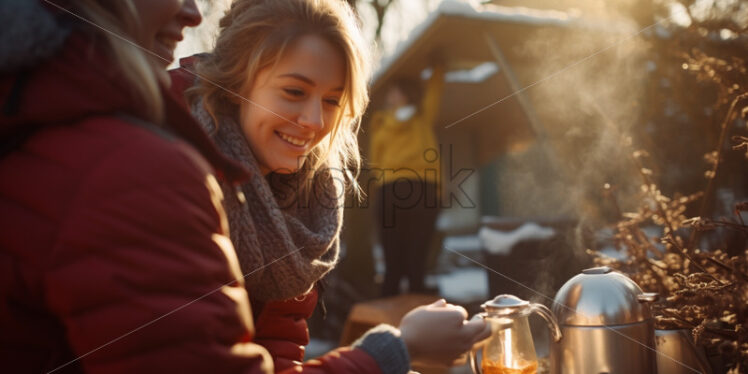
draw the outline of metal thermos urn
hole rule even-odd
[[[560,326],[562,337],[558,342],[551,343],[550,366],[552,374],[656,374],[657,370],[654,325],[649,303],[656,300],[657,294],[643,292],[636,283],[626,276],[607,267],[598,267],[585,270],[565,283],[556,295],[552,310]]]

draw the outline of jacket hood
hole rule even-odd
[[[0,18],[12,18],[7,15],[9,8],[18,10],[18,19],[12,23],[20,29],[5,27],[0,32],[0,90],[0,143],[11,142],[47,125],[62,125],[76,122],[93,115],[114,115],[124,113],[147,119],[127,85],[96,41],[95,37],[80,30],[73,30],[73,22],[64,25],[50,11],[39,5],[38,1],[20,0],[2,0],[0,4]],[[239,165],[224,157],[175,96],[167,90],[162,89],[165,104],[166,124],[172,132],[195,147],[213,166],[218,174],[230,181],[244,180],[247,174]],[[38,18],[40,23],[46,22],[42,28],[48,37],[34,36],[14,47],[8,45],[7,38],[24,39],[26,30],[33,34],[38,31],[23,26],[23,17],[32,20]]]
[[[0,21],[3,27],[0,33],[0,102],[3,108],[0,114],[1,136],[6,134],[11,128],[24,123],[67,122],[96,112],[131,111],[127,90],[90,37],[73,31],[74,23],[59,10],[41,5],[41,0],[3,0],[0,4]]]
[[[53,12],[47,11],[37,0],[3,0],[0,4],[0,24],[2,28],[0,32],[0,74],[15,71],[22,68],[33,65],[55,53],[62,45],[70,32],[70,23],[66,24]]]
[[[93,114],[103,114],[117,112],[128,112],[134,114],[141,114],[134,104],[127,87],[102,54],[98,53],[93,43],[88,41],[86,36],[75,34],[69,36],[57,54],[32,67],[22,68],[13,73],[3,75],[0,79],[0,96],[3,107],[0,119],[3,134],[12,128],[28,123],[42,124],[71,122]]]

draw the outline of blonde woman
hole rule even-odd
[[[306,323],[316,304],[318,290],[314,285],[335,266],[338,256],[344,189],[357,189],[355,178],[360,162],[356,137],[361,116],[367,104],[368,56],[354,14],[345,2],[337,0],[236,0],[220,23],[221,29],[213,53],[184,60],[181,69],[173,72],[177,91],[194,84],[185,94],[193,113],[224,153],[240,163],[251,172],[250,179],[238,186],[222,184],[232,237],[246,281],[255,318],[256,340],[270,351],[278,370],[300,367],[309,338]],[[326,357],[326,368],[333,372],[406,373],[411,361],[445,365],[457,360],[475,341],[488,333],[483,322],[466,323],[464,309],[441,302],[416,310],[398,329],[384,325],[370,332],[349,351]],[[443,345],[447,341],[460,343]]]
[[[193,0],[3,0],[0,5],[0,147],[0,368],[6,373],[268,373],[273,369],[266,350],[245,340],[252,332],[247,296],[227,233],[214,169],[230,180],[244,178],[246,172],[218,152],[200,127],[169,93],[166,69],[183,29],[201,22],[200,14]]]

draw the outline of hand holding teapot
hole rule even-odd
[[[491,333],[490,325],[484,321],[480,320],[466,321],[467,313],[464,308],[447,303],[443,299],[434,303],[416,308],[404,316],[400,324],[401,337],[405,343],[412,362],[423,366],[434,366],[445,367],[463,363],[466,359],[466,353],[472,349],[475,344],[487,338]]]

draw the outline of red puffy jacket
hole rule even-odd
[[[249,341],[253,330],[245,292],[239,280],[233,249],[225,236],[226,224],[220,202],[220,193],[208,163],[193,147],[200,149],[213,164],[234,179],[245,173],[219,155],[194,121],[175,101],[166,96],[167,132],[158,134],[134,118],[141,114],[118,75],[83,35],[69,37],[61,53],[24,74],[7,75],[0,78],[0,94],[4,109],[0,119],[4,147],[20,131],[37,127],[32,135],[0,160],[0,368],[12,373],[69,372],[145,373],[150,372],[261,372],[270,368],[265,350]]]
[[[23,373],[56,372],[127,373],[202,372],[219,373],[260,373],[272,370],[267,350],[251,342],[253,331],[250,309],[233,249],[226,235],[226,221],[220,203],[220,193],[211,166],[231,181],[242,177],[244,172],[217,152],[205,134],[178,102],[165,93],[167,120],[163,132],[134,118],[141,115],[116,71],[86,38],[74,33],[55,57],[23,73],[0,76],[0,143],[14,149],[0,159],[0,362],[3,372]],[[332,355],[304,366],[304,372],[315,373],[369,373],[376,364],[364,351],[355,350],[344,356]],[[14,146],[13,137],[37,126],[30,137]]]

